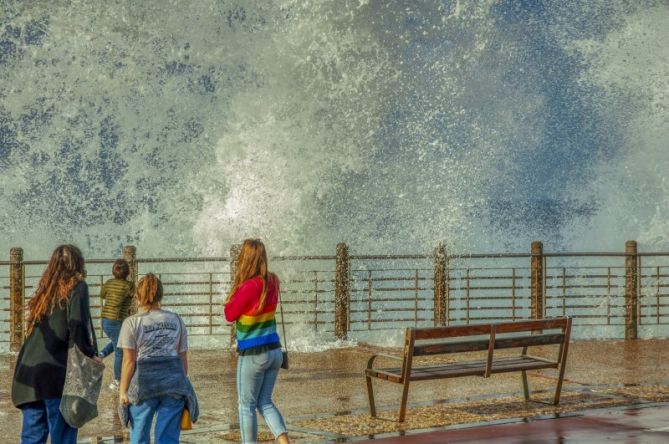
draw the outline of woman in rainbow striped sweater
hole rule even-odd
[[[277,276],[268,272],[266,251],[263,243],[256,239],[247,239],[243,243],[236,265],[236,271],[231,291],[226,301],[224,309],[226,319],[231,322],[236,320],[238,358],[237,371],[237,386],[241,437],[243,443],[255,443],[257,439],[257,426],[256,409],[260,412],[279,444],[289,444],[286,427],[282,415],[272,401],[272,393],[282,361],[282,354],[279,336],[276,329],[275,312],[277,307],[280,281]]]

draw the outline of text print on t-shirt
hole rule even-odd
[[[144,342],[145,352],[148,356],[168,356],[175,350],[177,342],[179,327],[178,323],[163,321],[144,325],[142,330]]]

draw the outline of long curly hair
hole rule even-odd
[[[57,305],[62,309],[67,302],[70,294],[77,283],[85,279],[86,273],[84,259],[80,249],[72,244],[58,246],[54,251],[33,295],[28,303],[29,313],[27,319],[27,335],[30,335],[35,325],[41,321],[44,316],[51,314]]]
[[[269,278],[272,277],[277,278],[274,274],[268,272],[268,263],[266,251],[264,244],[258,239],[246,239],[243,242],[236,264],[235,274],[231,290],[225,302],[229,302],[238,288],[247,280],[260,276],[263,281],[263,287],[260,300],[255,312],[258,313],[264,309],[267,297]]]

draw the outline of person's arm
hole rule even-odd
[[[236,321],[240,316],[251,308],[253,304],[258,302],[262,289],[262,285],[257,284],[256,280],[246,282],[237,289],[230,301],[225,304],[224,309],[225,316],[227,321],[230,322]]]
[[[71,294],[69,302],[70,306],[68,325],[71,339],[87,357],[94,357],[97,355],[94,344],[90,310],[89,305],[89,296],[87,283],[82,281],[76,285]]]
[[[101,305],[102,306],[106,305],[106,285],[103,284],[101,287],[99,297]]]
[[[128,393],[127,395],[128,388],[136,367],[136,349],[122,348],[123,356],[121,374],[121,378],[119,386],[119,402],[124,406],[129,404]]]

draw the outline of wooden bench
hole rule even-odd
[[[403,356],[376,354],[369,359],[365,374],[367,386],[370,413],[372,417],[376,416],[372,377],[403,385],[399,416],[399,421],[404,422],[410,382],[470,376],[480,376],[486,378],[495,373],[512,372],[521,372],[525,400],[530,401],[526,371],[550,368],[558,368],[558,380],[553,404],[558,405],[565,371],[571,327],[571,318],[564,317],[548,319],[432,328],[406,328]],[[484,359],[425,365],[414,365],[413,358],[417,356],[431,356],[476,351],[488,351]],[[560,345],[555,361],[527,354],[528,346]],[[374,367],[375,360],[380,357],[401,361],[401,367],[379,368]],[[521,354],[514,356],[496,356],[495,350],[522,348]]]

